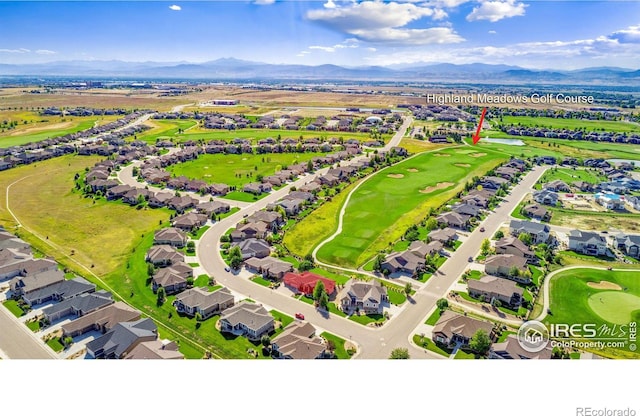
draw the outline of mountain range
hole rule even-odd
[[[0,76],[18,77],[23,76],[54,77],[110,77],[140,79],[196,79],[219,80],[248,80],[367,81],[424,82],[458,82],[497,83],[504,84],[530,82],[556,84],[640,85],[640,70],[610,67],[588,68],[577,70],[537,70],[508,65],[472,64],[459,65],[446,63],[406,66],[364,66],[348,67],[329,64],[313,66],[289,64],[271,64],[227,58],[222,58],[218,60],[200,63],[180,62],[137,62],[111,61],[63,61],[34,64],[0,64]]]

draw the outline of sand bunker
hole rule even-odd
[[[408,169],[407,170],[407,171],[412,173],[419,172],[419,170],[414,168],[410,168]]]
[[[450,155],[449,154],[435,153],[432,155],[439,157],[450,157]]]
[[[388,174],[387,177],[393,178],[397,179],[402,178],[405,176],[402,174]]]
[[[593,282],[587,282],[587,285],[592,288],[604,290],[622,290],[622,288],[618,285],[614,283],[607,281],[601,281],[597,283]]]
[[[475,158],[479,157],[486,156],[486,153],[474,153],[472,154],[468,155]]]
[[[453,183],[449,182],[440,182],[442,183],[439,183],[435,186],[431,186],[425,188],[425,189],[418,191],[421,193],[430,193],[440,189],[443,189],[448,187],[454,185]]]
[[[467,168],[471,167],[471,165],[470,164],[458,163],[453,165],[460,167]]]

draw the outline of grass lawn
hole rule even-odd
[[[640,130],[638,126],[634,124],[621,121],[591,120],[571,119],[544,117],[516,116],[503,116],[501,123],[507,125],[513,124],[516,125],[551,128],[554,129],[573,129],[584,128],[588,131],[630,132],[637,132]]]
[[[39,321],[35,320],[37,321],[31,321],[26,323],[26,325],[32,332],[36,332],[40,330],[40,325]]]
[[[272,175],[286,166],[308,161],[316,157],[325,155],[327,153],[312,152],[310,153],[251,154],[208,154],[200,155],[198,159],[173,165],[166,168],[169,172],[178,176],[184,175],[189,178],[202,180],[208,183],[222,183],[240,188],[247,183],[256,182],[259,175],[266,176]]]
[[[53,349],[53,351],[57,353],[63,350],[64,346],[60,337],[54,337],[50,339],[45,343],[49,346],[49,347]]]
[[[192,262],[194,263],[188,263],[188,265],[195,268],[195,267],[199,267],[199,263],[198,263]]]
[[[41,123],[37,125],[31,124],[25,129],[21,129],[11,130],[0,134],[0,148],[4,148],[38,142],[48,139],[62,136],[84,130],[92,128],[99,117],[87,118],[82,118],[78,117],[68,121],[63,122]]]
[[[471,353],[466,352],[462,350],[458,350],[454,358],[455,359],[471,360],[476,359],[475,355]]]
[[[428,281],[433,275],[432,273],[428,272],[424,273],[423,273],[418,280],[419,281],[424,283]]]
[[[590,269],[570,269],[555,275],[550,282],[550,314],[543,320],[548,323],[558,323],[575,324],[592,323],[599,326],[606,323],[610,328],[614,325],[626,325],[631,322],[640,320],[640,282],[637,271],[614,271]],[[640,358],[640,353],[622,349],[607,348],[603,352],[608,356],[619,358]],[[593,283],[606,282],[616,285],[623,290],[612,290],[612,288],[599,288],[588,285],[589,282]]]
[[[256,277],[252,277],[250,280],[262,286],[269,287],[271,286],[271,282],[269,280],[263,279],[265,278],[258,276],[254,276]]]
[[[404,292],[400,292],[393,290],[387,290],[389,301],[392,304],[396,305],[400,305],[406,301],[407,300],[406,296]]]
[[[241,191],[231,191],[224,196],[224,199],[246,202],[254,202],[268,195],[268,193],[264,193],[257,195]]]
[[[579,181],[596,184],[608,180],[604,176],[596,172],[585,169],[557,168],[553,168],[546,171],[538,182],[541,183],[547,183],[556,180],[560,180],[570,185],[572,182]]]
[[[196,125],[198,121],[192,120],[186,120],[184,119],[174,120],[151,119],[144,123],[152,128],[138,135],[138,139],[145,141],[150,144],[155,144],[157,139],[168,140],[175,138],[179,140],[182,135],[178,136],[179,129],[185,130]]]
[[[496,343],[500,343],[506,341],[507,337],[510,335],[514,335],[518,334],[514,331],[502,331],[502,332]]]
[[[428,318],[425,322],[425,324],[429,325],[433,325],[432,326],[436,324],[441,315],[441,310],[438,308],[436,308],[436,309]]]
[[[294,321],[294,318],[290,316],[276,310],[271,310],[270,313],[276,320],[282,323],[282,329],[287,326]]]
[[[202,235],[211,227],[207,225],[202,227],[201,227],[194,233],[189,233],[189,235],[192,239],[197,240],[199,240],[202,236]]]
[[[370,323],[383,322],[385,321],[385,317],[383,315],[379,314],[373,314],[369,315],[353,315],[349,317],[349,319],[355,322],[359,323],[363,325],[366,325]]]
[[[464,187],[464,184],[474,176],[480,175],[507,159],[496,153],[479,152],[474,149],[465,149],[457,147],[431,153],[425,153],[382,170],[371,176],[353,193],[345,212],[342,231],[336,238],[321,247],[318,253],[318,258],[325,262],[345,266],[355,267],[362,264],[402,236],[408,227],[421,221],[430,208],[436,208],[445,203]],[[338,225],[334,222],[333,229]]]
[[[229,216],[234,214],[240,210],[240,208],[238,207],[232,207],[228,212],[220,214],[217,215],[220,220],[225,218]]]
[[[468,275],[468,279],[479,280],[483,274],[481,271],[477,270],[471,270]]]
[[[334,343],[335,347],[334,353],[338,359],[350,359],[351,357],[347,352],[345,348],[345,343],[346,343],[345,339],[339,337],[333,334],[326,332],[324,332],[319,335],[323,338],[328,341],[330,340]]]
[[[450,350],[444,349],[435,344],[432,340],[426,337],[422,337],[417,334],[413,336],[413,342],[417,345],[428,350],[436,353],[446,357],[450,356],[451,352]]]
[[[331,201],[325,203],[317,209],[296,224],[286,232],[283,239],[283,243],[289,251],[301,257],[311,253],[316,246],[334,232],[338,219],[339,212],[346,198],[351,190],[356,186],[358,182],[354,182],[333,197]]]
[[[26,314],[25,313],[19,306],[16,300],[10,299],[3,302],[3,304],[14,316],[19,317],[20,317]]]

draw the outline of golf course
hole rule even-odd
[[[345,209],[342,232],[333,239],[321,245],[317,254],[320,261],[341,266],[356,267],[361,265],[401,236],[408,227],[421,221],[426,215],[430,208],[437,208],[448,201],[464,188],[465,183],[475,176],[479,176],[506,160],[508,156],[492,152],[480,152],[476,149],[468,147],[457,147],[427,153],[423,153],[380,171],[363,182],[352,194]],[[309,226],[318,227],[318,222],[313,221],[313,214],[296,225],[309,233]],[[325,221],[333,221],[332,230],[337,230],[337,217],[328,217]],[[319,237],[323,240],[327,235]],[[322,241],[318,240],[315,246]]]

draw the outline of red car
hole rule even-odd
[[[296,319],[303,320],[305,319],[304,315],[301,313],[296,313],[295,316]]]

